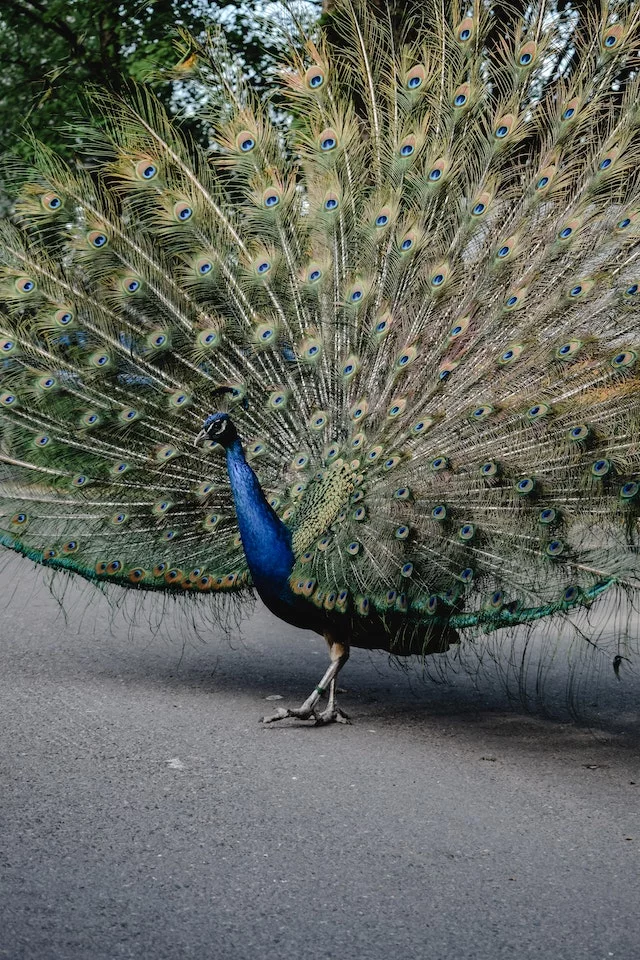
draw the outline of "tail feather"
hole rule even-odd
[[[220,37],[198,48],[194,60],[226,93],[209,153],[190,142],[146,90],[136,91],[126,103],[98,91],[92,96],[104,119],[100,133],[86,131],[93,166],[74,170],[39,145],[12,223],[2,226],[0,522],[4,543],[52,565],[139,588],[187,590],[237,589],[249,583],[219,449],[191,446],[204,416],[220,406],[219,387],[232,389],[229,403],[250,459],[272,504],[292,529],[298,562],[291,578],[293,591],[328,609],[452,617],[458,625],[508,626],[591,602],[609,585],[637,589],[640,452],[638,273],[640,202],[637,45],[640,13],[633,4],[563,16],[541,1],[512,23],[499,25],[487,4],[427,4],[407,21],[408,45],[398,45],[391,29],[353,0],[343,0],[331,23],[340,45],[317,36],[294,48],[281,73],[280,91],[296,115],[291,129],[229,69]]]

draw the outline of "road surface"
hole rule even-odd
[[[638,673],[624,661],[619,682],[609,670],[600,684],[581,688],[583,723],[572,722],[564,706],[562,659],[545,695],[545,713],[510,702],[497,676],[455,677],[447,684],[424,679],[416,662],[404,671],[381,655],[355,651],[341,678],[344,705],[354,725],[317,728],[291,722],[262,728],[257,719],[279,704],[299,704],[326,667],[323,639],[284,627],[259,606],[230,641],[199,623],[204,642],[171,603],[153,607],[154,623],[132,624],[130,607],[115,612],[101,595],[83,585],[58,582],[56,599],[31,563],[13,559],[3,573],[3,615],[0,625],[0,957],[12,960],[187,960],[329,960],[610,960],[635,960],[640,954],[640,794]]]

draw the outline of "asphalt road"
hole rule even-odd
[[[619,683],[610,672],[581,686],[582,724],[571,720],[565,707],[562,656],[544,694],[545,713],[527,711],[507,696],[497,671],[474,682],[462,675],[443,685],[424,679],[415,663],[405,672],[378,655],[355,651],[344,673],[342,702],[354,725],[317,728],[291,722],[264,728],[257,721],[277,695],[296,705],[310,692],[326,666],[323,640],[285,628],[260,607],[230,640],[211,634],[205,644],[171,604],[154,606],[155,627],[131,624],[130,608],[114,613],[102,596],[79,585],[66,587],[65,616],[31,564],[14,560],[3,574],[3,614],[0,625],[0,957],[12,960],[114,960],[118,958],[255,960],[410,960],[533,960],[635,960],[640,954],[639,676],[625,661]]]

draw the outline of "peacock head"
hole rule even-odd
[[[203,428],[195,439],[194,444],[196,445],[205,439],[219,444],[226,448],[230,446],[237,438],[238,436],[235,426],[227,413],[218,412],[209,415],[205,420],[203,424]]]

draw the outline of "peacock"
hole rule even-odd
[[[99,585],[169,594],[220,609],[255,592],[282,621],[326,637],[330,666],[303,705],[263,718],[347,722],[336,698],[336,680],[352,646],[425,657],[544,625],[549,632],[604,597],[632,613],[640,584],[640,349],[638,243],[640,232],[640,7],[625,0],[593,5],[537,0],[511,8],[491,0],[429,0],[405,6],[403,23],[359,0],[336,0],[320,26],[293,36],[265,99],[229,60],[220,33],[187,42],[175,74],[211,86],[215,104],[209,147],[196,144],[143,84],[123,98],[92,90],[93,120],[74,130],[81,160],[71,165],[34,139],[29,169],[8,165],[16,200],[0,231],[0,543],[57,573],[75,574]],[[598,647],[598,630],[582,631],[581,642]]]

